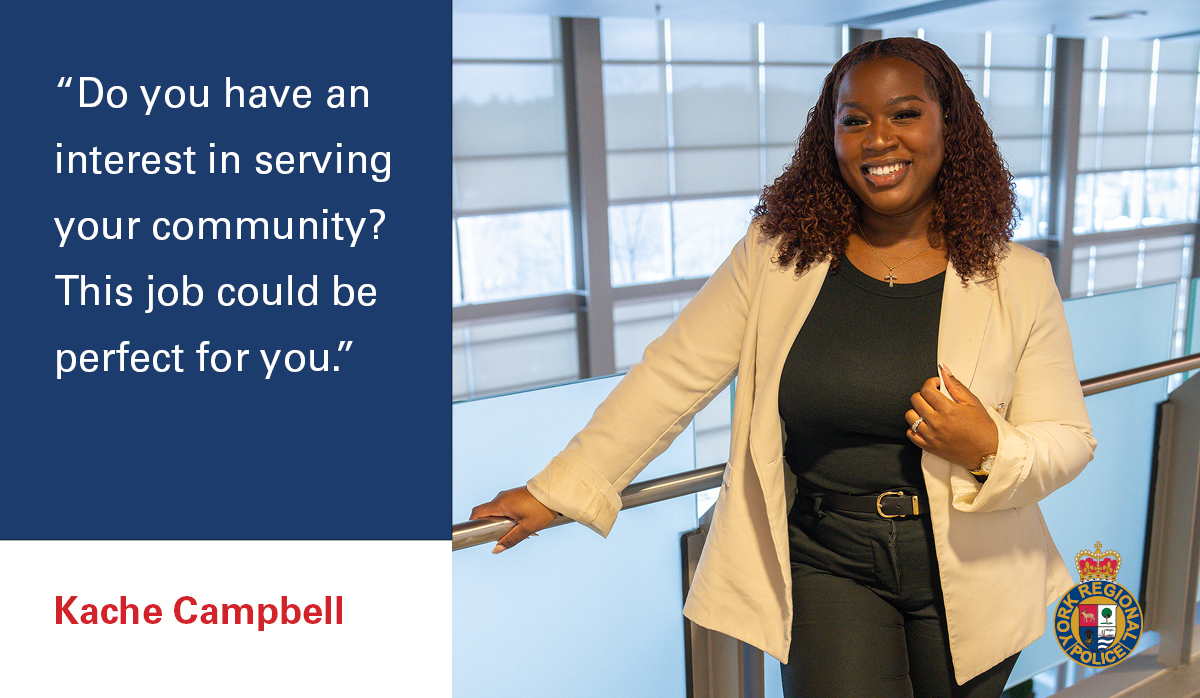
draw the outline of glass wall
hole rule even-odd
[[[560,48],[556,21],[548,17],[513,15],[455,15],[453,29],[453,100],[455,303],[493,300],[573,289],[565,133]]]
[[[745,230],[759,189],[778,175],[790,155],[827,71],[848,46],[848,33],[834,27],[604,17],[598,21],[600,56],[581,59],[600,76],[603,114],[567,115],[561,21],[549,16],[455,14],[454,19],[454,211],[452,225],[455,399],[491,394],[590,375],[586,342],[610,344],[620,372],[649,340],[646,307],[666,325],[664,309],[691,295]],[[1085,40],[1079,149],[1073,231],[1054,231],[1048,204],[1055,37],[989,32],[908,31],[940,45],[961,68],[979,99],[1012,173],[1022,215],[1015,234],[1044,250],[1061,249],[1064,295],[1087,295],[1190,278],[1200,191],[1200,42],[1184,39],[1153,41]],[[587,248],[588,220],[573,231],[570,210],[571,154],[567,152],[567,124],[580,115],[603,123],[609,270],[582,289],[576,252]],[[591,312],[612,313],[612,327],[587,321]],[[593,305],[588,298],[615,292],[614,304]],[[492,359],[505,355],[525,358],[514,365]],[[1182,325],[1176,325],[1177,351],[1182,349]],[[524,301],[557,297],[557,303]]]
[[[582,695],[685,697],[680,535],[697,527],[694,500],[687,497],[622,512],[607,540],[576,524],[553,529],[500,555],[491,555],[489,545],[455,552],[453,559],[453,679],[455,696],[562,696],[566,686],[588,686]],[[552,458],[584,424],[617,380],[609,377],[453,405],[453,520],[466,521],[472,507],[492,498],[497,491],[519,485]],[[694,467],[693,435],[690,428],[640,476],[644,479],[685,471]]]
[[[575,290],[574,244],[570,221],[561,46],[557,19],[544,16],[454,14],[453,19],[452,109],[453,129],[452,307]],[[456,399],[579,378],[574,315],[533,318],[498,318],[456,323],[452,341],[454,371],[452,394]]]
[[[624,285],[709,275],[744,233],[761,187],[775,179],[788,161],[825,74],[841,54],[841,32],[831,27],[804,27],[603,18],[601,26],[609,198],[609,228],[613,285]]]
[[[1083,234],[1197,220],[1200,171],[1197,148],[1197,87],[1200,74],[1200,43],[1180,41],[1135,41],[1102,38],[1086,40],[1075,222],[1075,233]]]
[[[496,320],[454,327],[452,331],[452,388],[455,399],[508,392],[548,384],[562,383],[578,378],[577,343],[574,315],[560,315]]]

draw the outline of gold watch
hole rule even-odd
[[[971,474],[977,478],[985,478],[989,475],[994,463],[996,457],[995,453],[984,456],[979,465],[976,469],[970,471]]]

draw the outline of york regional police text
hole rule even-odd
[[[288,596],[282,596],[278,604],[272,603],[211,603],[184,595],[175,600],[171,606],[173,619],[182,625],[240,625],[257,626],[257,631],[264,631],[267,625],[291,625],[308,624],[343,625],[343,596],[325,596],[322,602],[302,605],[289,600]],[[129,602],[126,596],[121,596],[118,603],[77,603],[78,596],[56,596],[56,625],[158,625],[164,618],[162,607],[154,602],[139,606]]]

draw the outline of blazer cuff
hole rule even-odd
[[[560,456],[555,456],[544,469],[528,481],[527,485],[530,492],[539,502],[553,510],[584,525],[603,536],[607,536],[621,507],[620,494],[606,479],[589,466],[568,461]]]
[[[998,429],[998,446],[991,472],[984,482],[979,484],[966,468],[955,468],[952,472],[953,505],[956,509],[966,512],[989,511],[1004,508],[1029,474],[1030,461],[1028,457],[1029,445],[1027,438],[1018,429],[1008,422],[990,406],[985,408]]]

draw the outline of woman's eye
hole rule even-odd
[[[862,117],[854,116],[848,116],[843,118],[840,123],[843,127],[848,127],[864,125],[867,122]]]
[[[912,119],[920,117],[921,113],[916,110],[903,110],[894,114],[894,118],[901,119]]]

